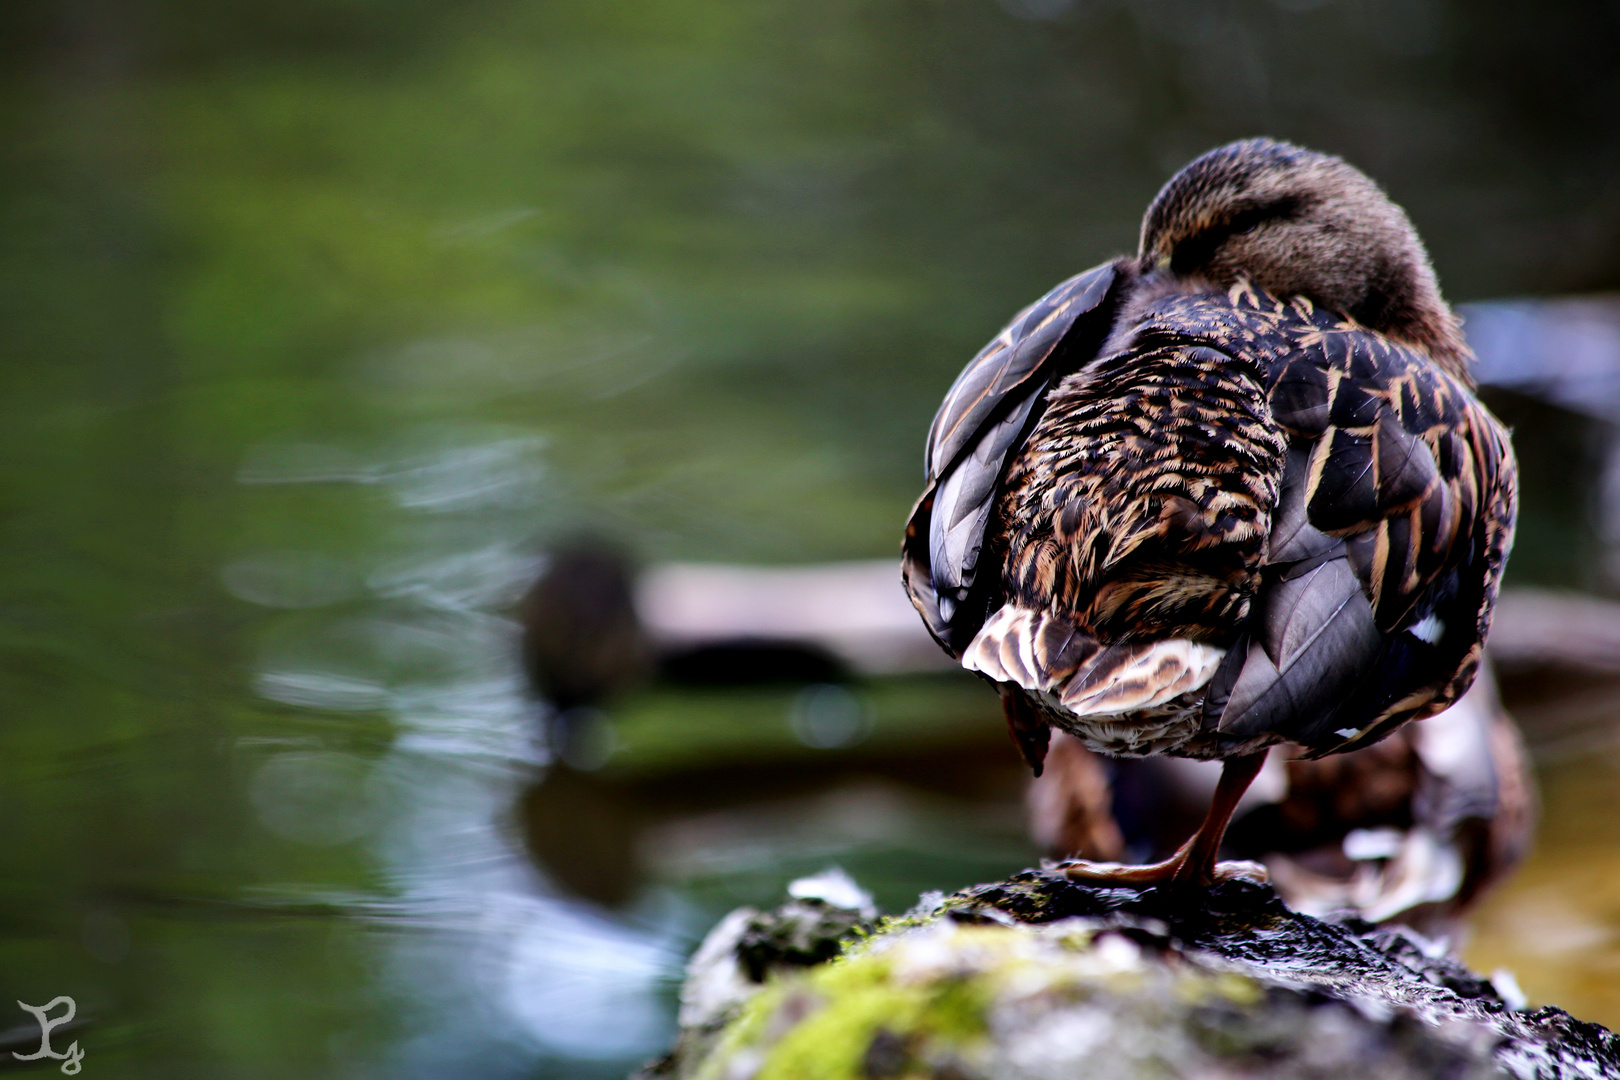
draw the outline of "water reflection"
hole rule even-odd
[[[259,767],[248,784],[249,797],[258,812],[258,821],[268,831],[284,839],[321,846],[346,843],[370,834],[380,824],[384,797],[370,763],[356,756],[324,751],[292,751],[276,754]]]
[[[386,764],[409,797],[374,847],[384,861],[392,897],[390,919],[409,919],[418,929],[384,942],[387,987],[420,1022],[415,1035],[397,1050],[404,1075],[493,1067],[487,1058],[504,1044],[524,1049],[507,1069],[529,1076],[523,1057],[596,1059],[618,1064],[655,1051],[670,1033],[669,989],[693,934],[701,930],[699,915],[676,903],[651,901],[629,915],[613,916],[580,901],[565,898],[515,850],[506,822],[519,775],[447,766],[443,757],[402,752]]]
[[[257,761],[246,787],[260,826],[284,840],[321,847],[362,840],[378,861],[385,889],[376,899],[336,902],[355,918],[398,931],[379,939],[386,988],[418,1022],[413,1035],[394,1049],[398,1072],[420,1076],[478,1068],[485,1075],[530,1075],[533,1057],[601,1061],[618,1067],[661,1046],[670,1037],[669,985],[703,917],[687,905],[649,895],[638,909],[617,916],[562,894],[528,858],[512,826],[513,806],[552,764],[544,738],[546,706],[534,700],[518,664],[519,625],[503,616],[541,566],[520,515],[545,499],[544,439],[506,430],[435,429],[422,434],[398,457],[371,460],[310,444],[271,445],[254,451],[239,475],[246,483],[382,485],[396,511],[395,536],[425,549],[381,560],[359,573],[349,562],[318,552],[270,552],[242,557],[225,566],[221,578],[234,596],[273,609],[329,609],[269,619],[254,689],[269,701],[318,713],[382,713],[395,733],[380,757],[309,748],[271,749],[250,738],[247,749]],[[572,799],[547,826],[556,831],[591,806]],[[424,532],[415,525],[422,517],[453,524]]]
[[[352,566],[343,560],[317,552],[299,551],[274,551],[262,553],[235,561],[224,568],[220,576],[227,592],[238,598],[261,606],[280,608],[315,608],[327,606],[350,598],[358,594],[360,583]]]

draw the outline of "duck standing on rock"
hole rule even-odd
[[[1215,861],[1230,815],[1274,743],[1297,742],[1311,759],[1362,748],[1453,703],[1474,680],[1514,527],[1517,473],[1506,431],[1473,395],[1471,356],[1410,220],[1369,178],[1339,159],[1266,138],[1213,149],[1173,176],[1146,211],[1138,256],[1118,259],[1064,282],[1018,316],[959,375],[928,432],[925,490],[909,522],[903,548],[904,585],[933,636],[954,658],[998,684],[1013,737],[1038,775],[1054,725],[1101,754],[1222,759],[1225,765],[1203,825],[1169,860],[1144,866],[1067,863],[1070,876],[1120,883],[1202,885],[1240,870]]]

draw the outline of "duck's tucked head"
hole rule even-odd
[[[1160,191],[1144,217],[1139,258],[1142,272],[1227,286],[1242,278],[1277,296],[1300,295],[1393,338],[1428,349],[1443,366],[1465,379],[1469,356],[1458,321],[1443,300],[1427,254],[1408,217],[1372,180],[1340,159],[1269,139],[1249,139],[1212,150],[1183,168]]]

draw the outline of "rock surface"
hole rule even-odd
[[[736,911],[720,924],[695,957],[683,996],[682,1033],[673,1052],[646,1068],[641,1077],[740,1080],[932,1077],[941,1080],[1075,1080],[1079,1078],[1290,1078],[1411,1077],[1620,1078],[1620,1036],[1554,1008],[1517,1009],[1492,982],[1465,969],[1440,946],[1408,932],[1353,921],[1326,922],[1290,911],[1258,880],[1232,879],[1190,899],[1155,889],[1107,888],[1073,882],[1055,870],[1041,868],[945,897],[929,896],[905,917],[873,921],[868,905],[847,893],[804,888],[776,912]]]

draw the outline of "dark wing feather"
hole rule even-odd
[[[1437,713],[1467,688],[1474,671],[1512,532],[1515,508],[1514,469],[1504,430],[1466,389],[1412,351],[1351,325],[1328,326],[1320,315],[1267,377],[1274,417],[1291,439],[1260,592],[1243,641],[1230,651],[1205,693],[1205,723],[1235,742],[1268,732],[1305,744],[1315,754],[1343,751],[1375,741],[1406,719]]]
[[[1120,271],[1114,264],[1104,264],[1064,281],[1020,313],[966,365],[946,395],[929,429],[925,453],[926,480],[935,481],[968,445],[977,441],[987,420],[1023,385],[1030,381],[1080,316],[1099,309]]]
[[[1031,416],[1056,374],[1093,353],[1109,329],[1114,290],[1123,273],[1117,264],[1105,264],[1065,281],[1020,314],[968,364],[948,392],[930,428],[925,455],[927,485],[908,523],[903,549],[903,578],[907,591],[933,636],[955,657],[978,627],[960,625],[957,606],[969,595],[997,486],[1009,457],[1025,437]]]

